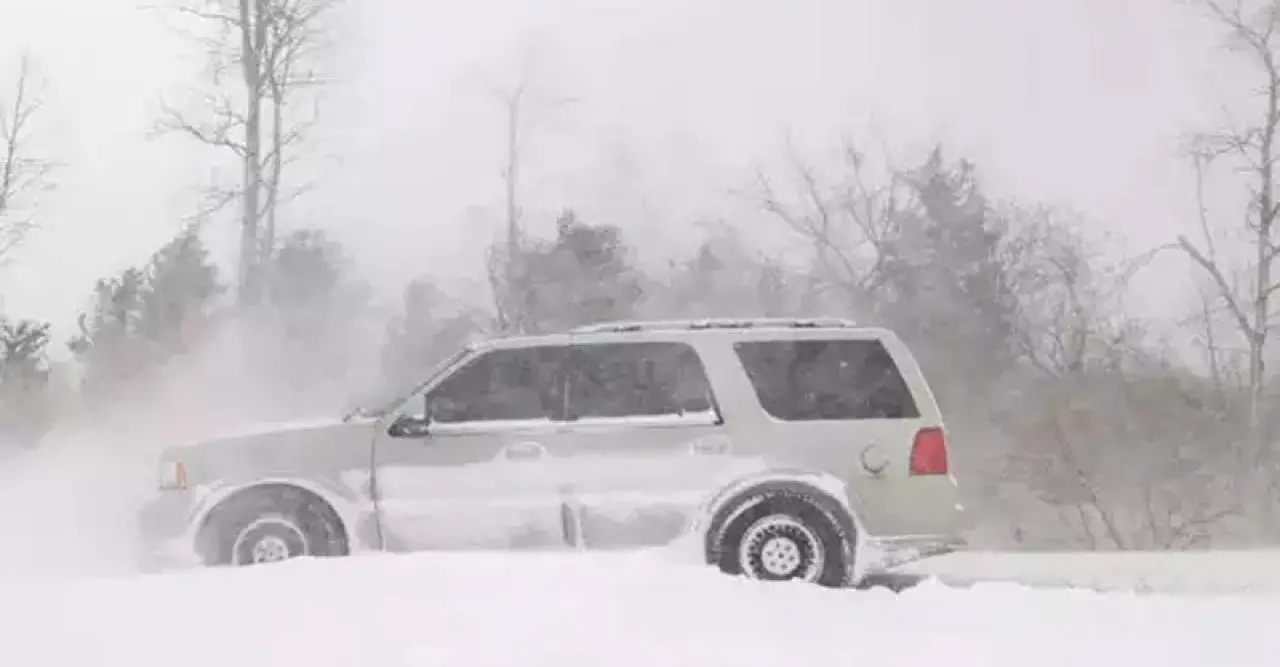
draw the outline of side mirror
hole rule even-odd
[[[423,417],[411,415],[400,415],[392,422],[388,428],[388,435],[397,438],[426,438],[429,434],[429,428],[430,420]]]

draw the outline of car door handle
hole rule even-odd
[[[722,437],[711,437],[709,438],[700,438],[693,441],[690,445],[690,452],[696,455],[724,455],[729,453],[731,449],[729,439]]]
[[[530,441],[525,441],[509,445],[503,449],[502,455],[504,459],[515,461],[529,461],[541,459],[546,455],[546,450],[544,446],[539,443]]]

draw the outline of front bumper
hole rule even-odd
[[[157,572],[171,569],[197,566],[202,562],[195,550],[192,519],[195,505],[192,494],[188,491],[161,491],[144,505],[137,514],[138,547],[136,557],[141,568],[147,572]]]

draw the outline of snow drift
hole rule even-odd
[[[0,577],[0,611],[5,635],[0,647],[5,663],[28,667],[181,665],[185,667],[221,667],[234,664],[333,666],[562,667],[818,665],[919,666],[933,664],[997,667],[1161,664],[1165,667],[1280,664],[1280,646],[1256,640],[1280,613],[1280,599],[1257,597],[1203,599],[1033,590],[1006,584],[983,584],[964,591],[928,583],[900,595],[884,591],[836,591],[798,584],[767,584],[734,579],[650,553],[557,555],[462,554],[372,555],[330,560],[303,560],[256,568],[116,578]]]

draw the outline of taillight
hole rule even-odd
[[[926,427],[918,430],[914,439],[910,456],[909,473],[913,475],[944,475],[948,473],[948,462],[945,436],[943,430],[937,427]]]

